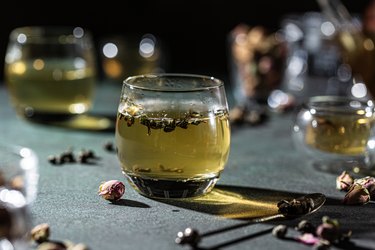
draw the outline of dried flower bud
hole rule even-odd
[[[303,233],[311,233],[315,232],[316,229],[314,225],[310,222],[306,220],[301,220],[303,221],[300,221],[295,229],[300,232]]]
[[[354,180],[352,176],[350,176],[348,172],[344,171],[343,171],[340,176],[339,175],[336,179],[336,188],[339,190],[347,191],[349,190],[351,185],[353,184]]]
[[[112,180],[104,182],[99,186],[99,189],[98,194],[103,198],[110,201],[116,201],[120,199],[123,195],[125,192],[125,185],[121,182],[117,180]]]
[[[375,178],[370,176],[368,176],[360,179],[356,179],[354,182],[354,183],[362,185],[363,187],[367,189],[370,194],[370,197],[373,201],[375,198]]]
[[[274,227],[272,231],[272,235],[278,238],[285,238],[287,231],[287,226],[285,225],[278,225]]]
[[[353,184],[345,196],[343,203],[348,205],[365,204],[369,202],[370,200],[370,194],[368,190],[363,186],[359,184],[355,183],[356,184]]]
[[[47,223],[43,223],[38,225],[33,228],[32,227],[31,233],[31,237],[35,242],[40,243],[47,241],[49,237],[50,233],[50,228],[48,224]]]
[[[339,239],[341,235],[339,226],[329,223],[323,223],[317,227],[316,234],[317,236],[330,242],[334,242],[338,240]]]

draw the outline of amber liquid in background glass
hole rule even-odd
[[[333,153],[347,155],[360,155],[365,153],[366,145],[370,135],[372,123],[374,122],[373,117],[369,118],[364,116],[348,115],[343,114],[343,115],[336,114],[332,115],[315,115],[310,124],[307,125],[305,139],[306,144],[315,149],[329,153]]]
[[[166,198],[192,196],[190,192],[200,185],[204,188],[206,183],[217,180],[228,159],[230,143],[230,131],[227,111],[220,111],[210,114],[200,114],[199,118],[187,119],[188,124],[183,128],[176,126],[174,130],[166,132],[161,128],[150,128],[142,123],[142,117],[146,117],[155,124],[166,121],[178,123],[188,114],[176,115],[179,111],[171,110],[164,110],[163,116],[155,117],[155,113],[143,113],[134,117],[132,124],[128,126],[129,119],[135,108],[127,105],[126,108],[118,111],[116,127],[116,142],[118,154],[124,174],[133,182],[138,190],[145,186],[153,187],[153,191],[160,189],[164,194],[151,193],[150,189],[140,191],[151,196],[161,196]],[[176,193],[172,194],[174,188]],[[171,190],[166,193],[164,190]]]
[[[12,102],[20,115],[30,118],[37,117],[41,119],[52,117],[56,118],[61,117],[70,117],[87,111],[91,106],[94,92],[95,78],[95,72],[93,68],[86,67],[83,59],[76,58],[74,59],[49,59],[43,60],[39,59],[31,61],[19,61],[6,65],[5,70],[5,79],[8,86]]]

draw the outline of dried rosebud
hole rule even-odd
[[[303,233],[311,233],[315,232],[316,229],[314,225],[310,222],[306,220],[303,220],[299,222],[295,229],[300,232]]]
[[[47,223],[43,223],[38,225],[33,228],[32,227],[31,233],[31,237],[35,242],[40,243],[47,241],[49,237],[50,233],[50,228],[48,224]]]
[[[285,225],[278,225],[274,227],[272,231],[272,235],[278,238],[285,238],[287,231],[287,226]]]
[[[367,189],[370,194],[370,198],[373,200],[375,199],[375,177],[368,176],[360,179],[356,179],[354,182],[354,183],[362,185],[363,187]]]
[[[110,201],[116,201],[120,199],[123,195],[125,192],[125,186],[121,181],[115,180],[112,180],[104,182],[99,186],[99,189],[98,194],[103,198]]]
[[[348,192],[347,192],[343,201],[344,204],[350,205],[365,204],[369,202],[370,200],[370,194],[368,190],[363,186],[359,184],[356,183],[352,185]]]
[[[340,176],[339,175],[336,179],[336,188],[339,190],[347,191],[349,190],[351,185],[353,184],[354,180],[352,176],[350,176],[348,172],[344,171],[343,171]]]
[[[316,235],[321,238],[326,240],[330,242],[334,242],[338,240],[339,239],[341,235],[339,226],[334,224],[328,223],[324,223],[324,222],[318,226],[316,231]]]

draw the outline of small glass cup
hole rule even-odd
[[[297,149],[303,152],[312,159],[312,165],[319,170],[328,172],[338,174],[345,170],[357,173],[369,171],[373,166],[374,150],[375,146],[374,133],[374,121],[375,117],[374,108],[374,104],[372,100],[359,100],[354,98],[343,96],[316,96],[308,99],[303,105],[297,115],[293,129],[293,138]]]
[[[0,249],[8,249],[23,250],[30,249],[28,235],[32,225],[31,217],[29,209],[36,198],[37,194],[39,176],[38,171],[38,158],[34,151],[26,147],[11,145],[0,145],[0,228]]]
[[[20,116],[35,121],[55,121],[66,120],[76,115],[87,112],[92,105],[97,72],[94,48],[90,32],[80,27],[44,26],[30,26],[15,28],[10,34],[5,59],[5,67],[4,71],[5,81],[9,90],[12,103]]]
[[[131,77],[124,80],[117,116],[115,139],[119,159],[121,163],[123,173],[138,192],[148,197],[157,198],[185,198],[201,195],[211,191],[223,171],[229,155],[230,143],[230,128],[228,118],[228,106],[223,82],[216,78],[205,76],[181,74],[158,74],[156,75],[143,75]]]

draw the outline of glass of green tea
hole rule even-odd
[[[362,100],[344,96],[315,96],[308,99],[302,106],[296,117],[295,123],[293,129],[293,136],[296,147],[311,157],[313,166],[321,170],[336,173],[340,173],[345,170],[358,173],[373,168],[373,162],[375,145],[374,132],[374,102],[371,100]]]
[[[122,171],[134,188],[142,195],[154,198],[186,198],[202,195],[210,192],[219,178],[226,164],[230,149],[230,128],[228,118],[228,106],[223,82],[217,78],[199,75],[179,74],[152,74],[129,77],[124,81],[117,114],[115,138],[118,157],[122,167]]]
[[[96,72],[96,61],[91,33],[80,27],[45,26],[16,27],[10,34],[5,59],[5,67],[4,72],[5,82],[9,90],[11,101],[20,116],[34,121],[57,121],[69,119],[78,114],[82,114],[88,111],[92,105],[95,86]]]

